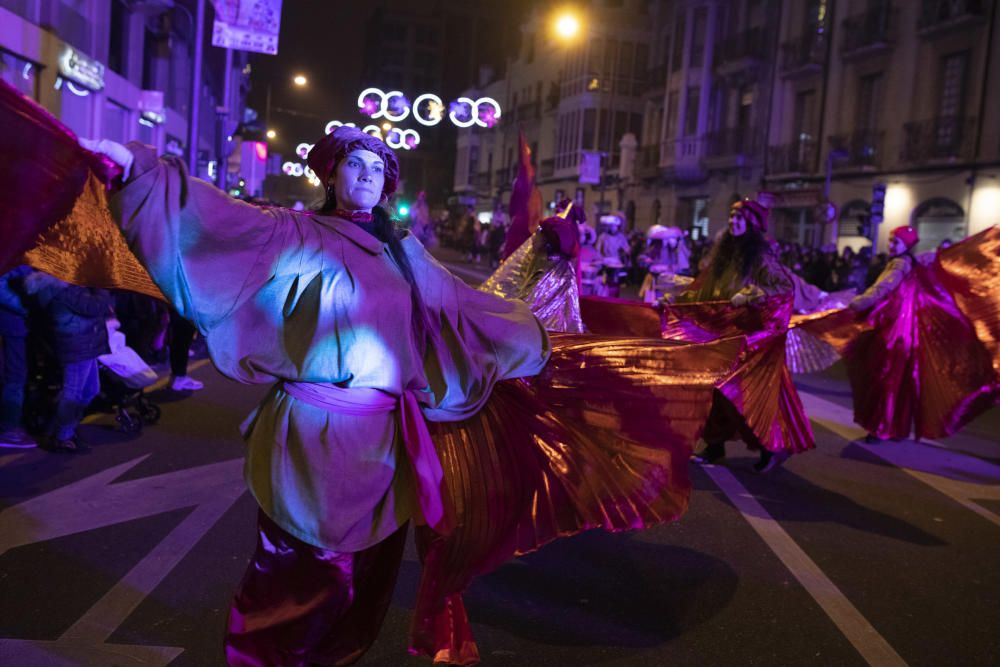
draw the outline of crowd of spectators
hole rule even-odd
[[[138,364],[169,365],[171,370],[170,389],[179,393],[201,389],[202,383],[187,375],[189,353],[195,333],[194,327],[161,301],[143,295],[73,285],[23,264],[0,277],[0,334],[3,346],[2,386],[0,400],[0,448],[27,448],[39,445],[53,452],[77,452],[85,449],[78,436],[78,426],[90,406],[107,389],[106,384],[125,380],[111,372],[101,373],[101,360],[114,359],[109,341],[117,329],[124,333],[126,346],[138,353]],[[108,370],[117,368],[109,362],[103,365]]]

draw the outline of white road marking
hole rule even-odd
[[[136,664],[163,667],[184,651],[177,647],[115,645],[104,643],[244,492],[241,458],[118,483],[113,482],[147,457],[143,456],[3,510],[0,514],[0,554],[17,547],[187,507],[196,508],[58,639],[53,641],[9,639],[0,640],[0,663],[14,665]]]
[[[823,426],[868,452],[889,463],[996,525],[1000,527],[1000,516],[980,504],[975,500],[1000,500],[1000,467],[979,458],[962,454],[928,443],[919,443],[911,441],[891,442],[869,445],[857,440],[867,433],[853,422],[853,410],[805,391],[799,393],[811,421]]]
[[[701,468],[725,494],[750,525],[778,557],[862,656],[870,665],[887,666],[906,666],[905,662],[836,586],[794,541],[780,525],[733,475],[728,469],[720,466],[705,466]]]

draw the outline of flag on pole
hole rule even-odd
[[[514,181],[508,209],[508,213],[511,223],[507,232],[503,255],[505,259],[536,231],[542,217],[542,201],[540,193],[535,185],[535,170],[531,162],[531,151],[523,131],[519,130],[519,159],[517,175]]]

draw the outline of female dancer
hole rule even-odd
[[[389,603],[409,521],[414,520],[425,565],[415,616],[411,652],[466,665],[479,659],[459,595],[471,578],[553,539],[589,528],[632,529],[676,518],[684,511],[690,487],[683,461],[709,409],[711,387],[729,370],[742,344],[678,345],[662,341],[574,337],[551,340],[524,304],[470,289],[429,256],[412,236],[399,236],[382,206],[397,185],[398,161],[388,146],[346,126],[315,144],[308,164],[328,186],[326,204],[315,213],[258,208],[233,200],[209,185],[188,177],[178,159],[157,157],[147,148],[102,142],[95,147],[123,166],[128,182],[111,203],[127,240],[164,294],[204,334],[214,363],[225,375],[244,382],[276,382],[243,429],[248,445],[246,479],[259,505],[258,546],[231,609],[225,652],[231,665],[347,664],[361,655],[375,639]],[[540,374],[529,383],[503,380]]]

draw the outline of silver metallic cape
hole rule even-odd
[[[492,275],[480,286],[480,290],[503,298],[520,300],[528,304],[531,311],[541,322],[547,331],[581,333],[586,331],[580,314],[578,287],[573,260],[557,255],[549,255],[544,238],[537,231],[502,263]]]

